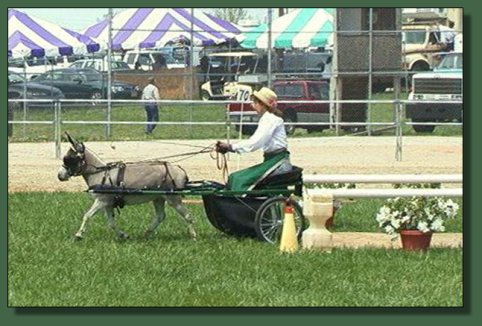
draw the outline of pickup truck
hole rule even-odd
[[[285,122],[287,134],[293,134],[296,128],[304,128],[309,132],[320,131],[329,128],[330,116],[330,112],[329,103],[316,103],[315,101],[325,101],[329,100],[329,84],[327,80],[277,80],[273,82],[273,89],[278,96],[278,108],[282,111]],[[237,103],[229,104],[229,116],[237,131],[241,130],[243,134],[252,134],[256,128],[255,123],[260,119],[248,101],[246,104]],[[237,96],[237,100],[250,101],[250,94],[246,95],[249,90],[244,89],[240,89]],[[311,123],[328,123],[324,125],[315,125]],[[289,123],[307,123],[302,125],[294,125]],[[291,101],[295,103],[282,103],[282,101]],[[315,103],[306,103],[306,101],[312,101]],[[305,103],[296,103],[301,101]]]
[[[418,73],[413,76],[412,83],[412,88],[408,98],[409,102],[406,105],[406,117],[410,119],[415,123],[419,122],[423,123],[432,122],[462,122],[463,110],[463,55],[460,51],[443,54],[443,59],[433,72]],[[426,124],[422,125],[413,125],[413,129],[417,132],[433,132],[435,125]],[[427,104],[422,102],[427,100]],[[441,103],[433,103],[439,101]]]

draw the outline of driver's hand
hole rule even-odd
[[[215,147],[216,152],[223,154],[227,153],[228,152],[234,152],[231,145],[220,141],[219,140],[216,144],[216,149]]]

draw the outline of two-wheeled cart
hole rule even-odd
[[[277,243],[281,236],[285,205],[293,206],[293,211],[297,234],[300,238],[305,225],[305,220],[300,206],[296,197],[302,196],[302,169],[294,166],[290,172],[268,177],[261,181],[252,190],[242,191],[229,190],[225,185],[211,181],[204,181],[190,182],[182,189],[171,190],[155,189],[136,189],[99,185],[88,190],[91,192],[124,195],[147,195],[152,194],[198,196],[202,197],[207,218],[214,227],[226,234],[238,237],[253,237],[271,243]]]

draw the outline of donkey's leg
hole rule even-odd
[[[128,234],[120,230],[115,220],[114,215],[114,208],[110,205],[109,205],[105,207],[105,214],[107,221],[108,225],[116,234],[120,239],[125,239],[130,238]]]
[[[161,197],[154,200],[153,203],[155,211],[152,221],[145,233],[146,238],[151,236],[154,231],[165,218],[165,198]]]
[[[196,237],[196,233],[193,224],[193,220],[189,212],[184,205],[183,205],[181,196],[173,196],[167,195],[166,198],[170,206],[172,206],[177,212],[181,217],[183,221],[187,224],[188,228],[189,236],[193,239],[197,238]]]
[[[101,209],[105,207],[105,203],[99,200],[100,199],[95,199],[94,203],[93,204],[89,210],[84,214],[83,219],[81,225],[79,229],[75,235],[76,239],[78,240],[82,239],[86,228],[86,225],[89,219],[94,215]]]

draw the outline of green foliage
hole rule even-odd
[[[85,240],[75,243],[72,238],[91,202],[87,194],[77,193],[12,193],[8,199],[8,305],[18,307],[61,306],[137,306],[141,307],[164,306],[275,306],[368,307],[391,306],[421,307],[428,306],[462,306],[462,249],[431,249],[427,252],[408,252],[400,250],[370,249],[334,249],[331,254],[308,251],[300,251],[294,254],[281,254],[277,247],[251,239],[239,239],[222,234],[208,223],[201,204],[190,204],[189,208],[194,217],[199,238],[196,242],[188,239],[186,227],[177,217],[172,209],[168,208],[166,219],[152,238],[146,240],[141,236],[150,221],[153,210],[152,205],[142,205],[124,208],[117,218],[119,226],[131,235],[131,239],[120,242],[106,225],[104,217],[97,215],[90,220]],[[378,229],[372,216],[383,201],[360,200],[352,203],[345,203],[336,214],[334,231],[372,231]],[[457,224],[447,226],[447,230],[461,232],[461,218],[456,218]]]
[[[376,219],[380,227],[384,229],[388,234],[393,234],[402,230],[418,230],[424,232],[441,232],[445,231],[445,221],[456,218],[459,208],[459,204],[450,199],[439,197],[428,197],[416,196],[414,197],[407,197],[389,198],[386,202],[380,209],[376,215]],[[430,184],[395,184],[393,188],[428,189],[437,189],[442,186],[438,183]]]

